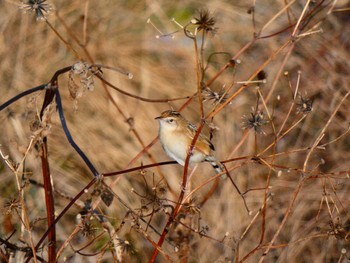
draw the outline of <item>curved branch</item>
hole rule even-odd
[[[103,78],[100,74],[96,74],[97,77],[104,83],[110,87],[116,90],[124,95],[140,100],[145,102],[156,103],[166,103],[171,101],[175,101],[179,100],[188,99],[191,97],[189,96],[184,97],[169,99],[150,99],[138,96],[135,95],[120,89]]]
[[[58,91],[58,87],[55,92],[56,96],[56,101],[57,107],[59,114],[62,127],[67,138],[69,142],[72,146],[78,153],[94,175],[95,177],[99,176],[99,173],[95,167],[85,154],[74,141],[68,128],[67,125],[64,115],[63,108],[62,104],[59,89]]]
[[[0,106],[0,111],[1,111],[10,105],[23,97],[33,93],[37,91],[46,89],[48,86],[47,84],[43,84],[43,85],[38,86],[34,88],[32,88],[21,93],[17,95],[1,105]]]

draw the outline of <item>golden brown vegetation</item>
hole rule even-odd
[[[2,2],[0,13],[0,75],[1,95],[0,99],[1,201],[0,254],[1,262],[56,261],[83,262],[345,262],[350,259],[349,180],[349,136],[350,30],[349,1],[315,0],[209,1],[205,4],[200,1],[28,1],[24,3],[8,0]],[[216,147],[215,155],[226,167],[230,177],[224,180],[206,163],[183,167],[169,160],[157,140],[158,124],[155,119],[161,112],[171,108],[179,110],[211,138]],[[38,88],[13,102],[5,103],[17,95],[34,87]]]

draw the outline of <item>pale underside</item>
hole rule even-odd
[[[195,132],[189,130],[186,132],[175,131],[171,132],[160,132],[160,136],[161,142],[167,142],[167,144],[162,143],[163,148],[168,155],[179,163],[179,164],[184,165],[188,152],[191,143]],[[198,163],[203,162],[210,153],[211,148],[211,144],[205,137],[201,136],[197,140],[190,159],[190,163]]]

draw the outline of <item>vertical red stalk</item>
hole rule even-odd
[[[56,238],[54,206],[53,195],[53,191],[51,182],[50,169],[48,159],[47,142],[47,138],[45,138],[41,148],[42,152],[41,159],[42,163],[42,167],[43,179],[44,183],[45,197],[47,212],[48,229],[50,229],[48,236],[49,245],[48,248],[48,262],[55,262],[56,258]]]

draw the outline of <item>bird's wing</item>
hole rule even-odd
[[[203,148],[199,146],[202,144],[204,144],[209,146],[211,150],[215,151],[215,148],[211,141],[210,141],[208,137],[201,133],[199,136],[199,137],[196,142],[196,146],[200,148]],[[197,129],[196,125],[192,124],[193,123],[188,123],[188,131],[187,136],[192,140],[194,137],[197,131]],[[200,138],[202,139],[199,139]]]

